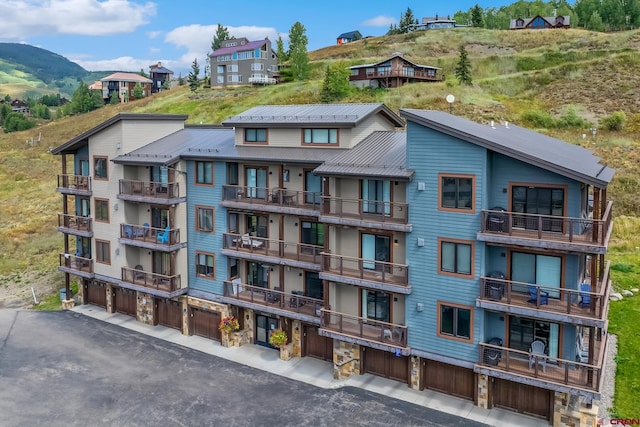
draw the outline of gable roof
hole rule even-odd
[[[355,31],[346,32],[341,34],[336,38],[341,39],[353,39],[355,36],[362,37],[361,33],[357,30],[353,30]]]
[[[149,79],[144,77],[138,74],[132,73],[121,72],[117,72],[99,80],[104,81],[117,81],[132,82],[149,83],[153,82]]]
[[[235,46],[227,47],[222,47],[216,50],[209,54],[209,57],[212,57],[231,54],[235,52],[251,50],[261,47],[267,44],[268,39],[262,39],[264,40],[253,41],[249,41],[242,45],[239,44]]]
[[[410,121],[488,149],[495,152],[556,173],[563,176],[601,188],[606,187],[613,177],[614,170],[601,164],[601,159],[594,155],[592,151],[530,130],[509,124],[508,127],[503,125],[489,126],[476,123],[441,111],[402,109],[400,115]]]
[[[536,18],[540,18],[547,22],[551,27],[555,27],[558,18],[562,18],[563,26],[570,26],[570,15],[560,15],[549,17],[544,17],[537,15],[531,18],[516,18],[510,20],[510,29],[521,28],[528,28],[529,24]],[[522,26],[518,26],[516,22],[520,20],[524,21]]]
[[[317,104],[269,106],[257,106],[221,122],[224,126],[247,127],[263,126],[284,127],[317,126],[339,128],[354,127],[364,119],[375,114],[381,114],[396,127],[403,127],[404,123],[401,118],[382,103],[368,103],[364,104]]]
[[[157,67],[150,69],[150,74],[173,74],[173,71],[170,70],[163,66],[159,67]]]
[[[392,56],[388,58],[377,63],[369,64],[364,64],[360,65],[350,66],[349,69],[360,69],[365,68],[376,67],[382,64],[390,61],[396,58],[399,58],[411,65],[415,67],[423,68],[427,68],[437,70],[441,69],[435,66],[416,64],[412,62],[403,56],[403,54],[399,52],[395,52]]]

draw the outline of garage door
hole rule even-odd
[[[113,287],[114,296],[113,299],[113,303],[114,311],[131,316],[136,317],[137,313],[137,292],[133,290],[124,288],[117,287]]]
[[[422,378],[424,387],[433,390],[470,400],[474,400],[476,386],[475,383],[475,374],[473,370],[430,360],[422,360]]]
[[[404,382],[409,384],[409,356],[397,356],[393,353],[369,347],[361,347],[361,356],[363,359],[363,364],[364,372]]]
[[[313,325],[304,325],[303,332],[304,330],[304,356],[309,356],[332,362],[333,358],[333,340],[334,339],[318,335],[318,327]]]
[[[86,303],[96,305],[101,307],[106,308],[106,284],[99,282],[86,282],[85,287]]]
[[[217,340],[221,340],[221,334],[218,327],[221,320],[221,316],[219,312],[214,312],[192,307],[190,309],[190,330],[191,334]]]
[[[169,299],[156,297],[155,302],[155,307],[156,311],[155,318],[158,324],[179,330],[182,330],[182,302]]]
[[[497,378],[493,378],[491,393],[493,405],[526,414],[541,417],[551,421],[551,416],[553,397],[552,391]]]

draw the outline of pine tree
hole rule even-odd
[[[406,12],[401,16],[401,18],[398,29],[400,34],[408,33],[414,31],[415,27],[416,19],[411,9],[407,8]]]
[[[200,70],[199,64],[198,63],[197,58],[194,60],[192,64],[192,70],[189,74],[187,78],[187,81],[189,85],[191,91],[194,92],[199,88],[200,84],[199,76]]]
[[[327,66],[320,96],[322,102],[327,103],[337,101],[348,95],[351,89],[349,82],[349,78],[350,72],[348,66],[342,61],[340,61]]]
[[[227,27],[223,27],[219,22],[217,25],[216,33],[214,34],[211,46],[212,52],[220,48],[222,42],[229,39],[230,35]]]
[[[280,35],[276,41],[276,54],[278,58],[278,63],[283,63],[287,61],[288,57],[287,53],[284,48],[284,42],[281,36]]]
[[[481,8],[477,3],[472,9],[471,12],[471,20],[473,27],[483,27],[483,12]]]
[[[292,71],[292,75],[295,80],[305,80],[308,78],[309,66],[309,59],[307,49],[308,39],[304,25],[299,22],[295,22],[292,26],[289,32],[289,49],[288,56],[291,63]]]
[[[461,45],[459,51],[459,60],[457,65],[455,69],[455,74],[460,84],[470,85],[472,84],[471,69],[471,64],[466,50],[464,46],[465,45]]]
[[[140,99],[143,97],[144,93],[144,91],[140,82],[137,82],[134,87],[133,92],[133,97],[136,99]]]

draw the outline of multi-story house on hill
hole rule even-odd
[[[170,89],[171,81],[174,73],[170,70],[163,66],[161,62],[159,62],[156,64],[150,65],[149,68],[150,69],[149,74],[152,81],[151,92],[156,93],[161,92],[165,88]]]
[[[268,346],[272,330],[284,329],[289,342],[280,357],[317,357],[331,362],[335,379],[366,373],[392,378],[418,390],[434,390],[467,399],[484,408],[503,407],[544,418],[557,425],[591,418],[602,386],[610,280],[605,255],[611,230],[611,203],[606,201],[606,187],[614,173],[588,150],[511,125],[482,125],[438,111],[401,110],[400,117],[381,104],[258,106],[214,126],[184,126],[185,116],[121,114],[53,150],[63,160],[57,188],[64,198],[58,226],[66,241],[59,263],[68,283],[74,275],[81,283],[81,301],[133,316],[147,324],[161,324],[233,345],[256,344]],[[222,319],[232,314],[240,320],[240,331],[226,336],[217,328]]]
[[[104,101],[108,103],[114,93],[117,95],[121,103],[124,103],[136,99],[134,90],[136,85],[140,85],[142,89],[142,97],[150,96],[152,88],[152,80],[134,73],[118,72],[110,75],[100,80],[102,84],[102,94]]]
[[[277,84],[278,72],[278,62],[276,53],[272,48],[271,42],[268,38],[256,41],[250,41],[246,38],[236,38],[223,41],[220,48],[212,52],[209,56],[211,75],[211,86],[215,87],[260,84]]]

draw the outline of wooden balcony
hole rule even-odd
[[[548,385],[559,387],[555,389],[561,390],[563,386],[599,393],[601,391],[604,365],[604,358],[606,353],[607,339],[606,334],[602,340],[594,340],[593,356],[594,364],[583,363],[572,360],[557,358],[552,358],[546,355],[532,356],[530,361],[530,353],[505,347],[484,343],[479,343],[479,360],[474,369],[474,371],[511,380],[531,384],[532,380],[538,380],[549,389]]]
[[[610,263],[607,262],[601,276],[590,283],[592,290],[588,292],[575,289],[550,287],[488,277],[480,277],[480,294],[477,300],[477,306],[487,309],[560,322],[568,322],[585,326],[591,326],[606,328],[609,304],[610,283],[609,272]],[[529,292],[530,285],[536,288],[535,299]]]
[[[123,243],[133,246],[141,247],[168,252],[174,251],[186,246],[186,242],[181,242],[180,238],[180,229],[172,229],[152,227],[148,225],[132,224],[120,224],[120,237]]]
[[[84,195],[88,196],[91,195],[92,188],[91,183],[91,176],[86,176],[70,174],[59,174],[57,177],[57,191],[63,193],[69,194]]]
[[[93,235],[92,230],[92,218],[89,217],[58,213],[58,230],[65,233],[77,235],[85,237],[90,237]]]
[[[121,280],[124,282],[150,289],[166,292],[175,292],[181,288],[181,280],[180,275],[169,276],[145,271],[139,268],[121,267]]]
[[[404,264],[392,263],[332,254],[323,251],[323,266],[319,278],[353,285],[367,287],[395,293],[407,294],[411,293],[411,287],[408,282],[408,265]]]
[[[510,244],[525,245],[533,247],[600,254],[606,253],[607,248],[612,229],[612,202],[609,202],[602,220],[542,215],[518,213],[505,211],[485,210],[481,211],[481,228],[477,236],[478,240],[506,245]]]
[[[367,73],[366,71],[366,79],[380,79],[393,78],[412,79],[418,81],[440,81],[444,80],[444,75],[438,72],[415,69],[394,69],[382,71],[375,70]],[[349,80],[362,80],[357,76],[352,76]]]
[[[355,342],[363,341],[363,344],[372,344],[373,347],[389,350],[394,349],[400,349],[403,355],[408,354],[409,350],[407,347],[407,327],[403,325],[384,322],[333,311],[325,309],[321,309],[321,327],[320,334],[326,336],[338,335],[338,339],[355,339]]]
[[[235,305],[262,310],[270,313],[288,316],[294,313],[311,318],[317,319],[319,324],[320,313],[324,305],[322,300],[305,296],[301,291],[283,292],[276,289],[271,290],[263,287],[254,286],[232,281],[224,281],[224,296],[232,300],[231,303]]]
[[[162,204],[174,204],[186,201],[186,197],[180,197],[179,186],[177,182],[164,183],[160,182],[152,182],[133,180],[119,180],[119,190],[118,199],[127,200],[136,202]]]
[[[92,259],[76,255],[61,253],[59,255],[59,262],[60,270],[77,275],[88,278],[93,277],[94,271],[94,264]]]
[[[254,187],[233,185],[223,185],[223,206],[277,213],[287,213],[297,215],[303,215],[318,216],[320,207],[321,199],[320,193],[314,192],[289,190],[285,188]]]
[[[223,250],[227,250],[225,254],[240,258],[290,266],[309,269],[319,270],[322,259],[322,255],[323,247],[314,245],[300,243],[296,243],[250,236],[247,234],[243,235],[230,233],[223,234]]]
[[[357,199],[348,199],[323,196],[322,214],[319,219],[323,222],[344,225],[369,227],[395,231],[410,232],[413,228],[408,224],[409,212],[409,207],[408,203],[391,202]]]

